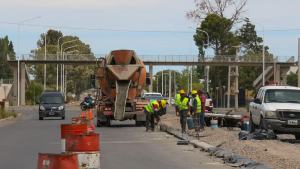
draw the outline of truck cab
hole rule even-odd
[[[250,109],[249,130],[250,134],[256,130],[254,129],[266,129],[273,130],[277,134],[293,134],[297,140],[300,140],[300,88],[296,87],[288,86],[265,86],[261,87],[250,103]]]

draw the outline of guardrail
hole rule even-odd
[[[237,61],[235,55],[217,55],[209,56],[187,55],[137,55],[145,62],[262,62],[262,56],[247,55],[239,56]],[[45,60],[54,61],[58,60],[81,61],[95,61],[98,59],[96,58],[105,57],[105,55],[103,54],[68,54],[62,55],[52,54],[48,54],[47,53],[46,58],[44,54],[33,55],[34,54],[23,54],[21,58],[23,59],[21,60]],[[265,56],[265,62],[294,62],[294,56]]]

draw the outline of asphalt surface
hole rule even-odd
[[[145,133],[145,127],[136,127],[133,121],[128,121],[120,122],[112,121],[113,126],[108,128],[96,128],[95,132],[100,134],[101,169],[141,169],[139,168],[147,169],[159,168],[174,169],[226,169],[232,168],[222,164],[220,160],[216,159],[212,159],[202,152],[190,145],[176,145],[178,139],[163,132]],[[47,118],[42,121],[38,120],[38,114],[36,110],[30,111],[20,110],[19,112],[26,116],[21,118],[13,119],[14,122],[0,122],[0,168],[32,169],[37,167],[38,153],[60,153],[60,124],[67,124],[71,123],[71,117],[79,116],[79,111],[67,111],[65,121],[58,118]]]

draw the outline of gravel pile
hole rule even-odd
[[[240,155],[261,163],[263,163],[271,167],[279,169],[300,169],[300,155],[299,157],[300,149],[300,142],[295,140],[293,135],[279,135],[281,141],[273,140],[239,140],[238,137],[239,129],[229,130],[226,128],[220,128],[217,130],[211,130],[210,127],[206,127],[204,132],[200,132],[200,140],[210,144]],[[171,114],[167,114],[162,117],[161,123],[166,125],[178,131],[181,130],[180,126],[179,117]],[[194,130],[189,130],[187,134],[196,136]]]

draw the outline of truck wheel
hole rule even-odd
[[[253,133],[255,130],[256,126],[253,121],[252,116],[250,113],[249,124],[249,133]]]
[[[296,140],[300,140],[300,135],[295,135]]]
[[[143,126],[143,121],[135,121],[136,126]]]
[[[110,119],[107,119],[107,121],[102,121],[102,122],[99,120],[97,120],[97,127],[110,127],[111,124]]]

